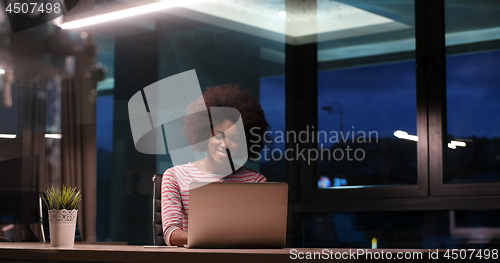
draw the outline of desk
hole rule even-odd
[[[184,262],[215,262],[219,263],[228,262],[295,262],[303,260],[291,259],[301,253],[305,260],[307,255],[323,255],[325,258],[324,250],[334,253],[340,253],[346,255],[352,252],[356,253],[357,249],[305,249],[299,248],[294,250],[294,256],[291,252],[291,248],[279,249],[198,249],[176,248],[144,248],[143,246],[95,244],[75,244],[75,248],[56,248],[50,247],[48,243],[0,243],[0,262],[81,262],[139,262],[143,263]],[[408,253],[422,253],[421,259],[415,260],[413,262],[437,262],[440,260],[429,260],[429,250],[425,249],[361,249],[364,251],[374,253],[392,253],[394,258],[398,252]],[[336,261],[351,262],[366,262],[366,256],[359,256],[355,259],[339,260],[328,258],[326,262]],[[445,251],[439,250],[439,259],[444,259],[442,256]],[[316,256],[316,260],[326,261]],[[403,259],[405,263],[408,260]]]
[[[143,246],[84,244],[75,244],[74,248],[53,248],[47,243],[0,243],[0,262],[11,260],[17,260],[33,262],[140,262],[144,263],[181,262],[285,262],[290,260],[290,249],[198,249],[176,248],[144,248]]]

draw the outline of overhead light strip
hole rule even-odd
[[[61,139],[62,137],[62,135],[60,134],[45,134],[44,136],[45,138],[56,139]],[[15,134],[0,134],[0,138],[7,139],[14,139],[18,136]]]
[[[403,139],[415,141],[418,141],[418,137],[414,135],[410,135],[406,132],[405,131],[397,130],[398,131],[394,132],[394,136],[398,138]]]
[[[418,141],[418,137],[415,135],[410,135],[406,132],[401,130],[396,130],[398,131],[394,132],[394,136],[398,138],[403,139],[415,141]],[[466,143],[461,141],[452,140],[451,142],[447,144],[448,148],[452,149],[456,149],[457,146],[461,147],[465,147],[466,145]]]
[[[57,139],[61,139],[62,137],[62,135],[60,134],[45,134],[45,138]]]
[[[88,17],[64,23],[58,26],[64,29],[70,29],[83,27],[111,21],[124,18],[135,16],[152,12],[163,10],[165,9],[198,2],[202,0],[169,0],[130,8],[126,9],[93,16]]]

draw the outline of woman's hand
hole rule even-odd
[[[180,229],[177,229],[172,232],[170,239],[170,243],[177,246],[182,247],[187,244],[187,242],[188,232]]]

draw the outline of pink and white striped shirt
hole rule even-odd
[[[188,232],[189,191],[189,184],[192,182],[219,182],[223,179],[224,182],[267,182],[267,180],[261,173],[242,167],[235,172],[223,178],[217,175],[208,174],[200,170],[190,162],[190,163],[173,167],[165,171],[162,178],[161,197],[161,207],[163,235],[166,244],[171,246],[170,239],[171,235],[177,228]]]

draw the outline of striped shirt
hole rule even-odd
[[[162,178],[161,197],[161,207],[163,236],[166,244],[171,246],[170,239],[171,235],[174,231],[180,229],[188,232],[189,191],[189,183],[194,182],[267,182],[267,180],[261,173],[242,167],[235,172],[225,177],[220,177],[220,175],[208,174],[200,170],[190,162],[190,163],[173,167],[165,171]]]

